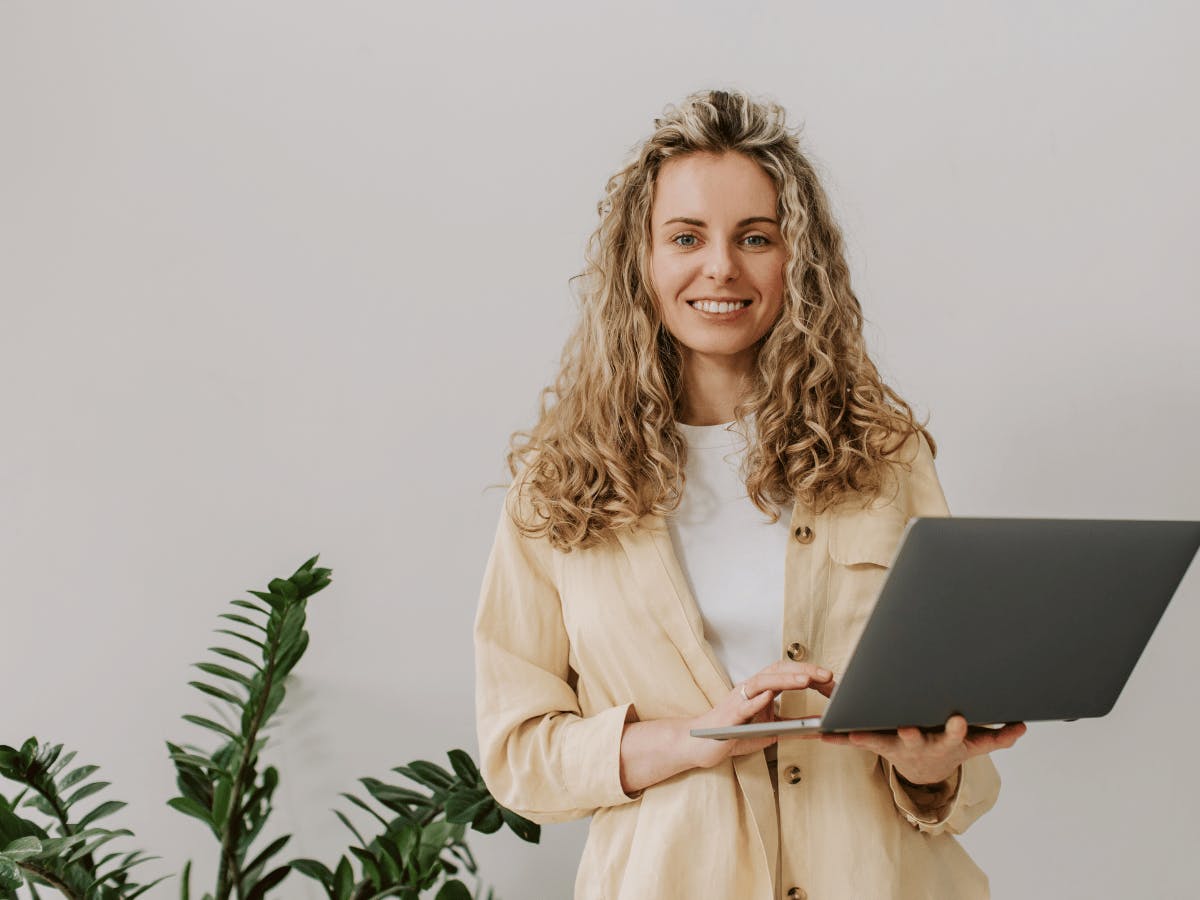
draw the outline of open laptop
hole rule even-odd
[[[909,520],[872,613],[822,716],[692,730],[692,736],[725,739],[822,732],[889,731],[908,726],[939,730],[957,712],[972,726],[1104,716],[1111,710],[1200,545],[1200,521],[934,517]]]

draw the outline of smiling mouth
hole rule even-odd
[[[748,299],[736,301],[710,301],[698,300],[686,301],[689,306],[699,311],[717,315],[723,315],[739,311],[749,306],[753,302]]]

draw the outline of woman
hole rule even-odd
[[[1000,780],[988,752],[1013,745],[1024,724],[977,736],[954,716],[942,731],[723,741],[693,738],[690,729],[821,713],[865,623],[909,517],[949,515],[932,460],[937,446],[906,403],[882,382],[865,349],[862,316],[827,199],[780,107],[732,91],[695,93],[669,112],[608,187],[589,250],[581,320],[568,345],[549,409],[543,393],[538,423],[506,457],[513,475],[484,577],[475,627],[477,725],[483,778],[499,803],[541,824],[592,816],[576,883],[575,898],[976,898],[989,896],[987,879],[954,838],[996,802]]]

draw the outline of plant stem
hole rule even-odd
[[[226,819],[225,829],[221,844],[217,887],[215,900],[228,900],[232,888],[231,879],[238,875],[238,864],[235,853],[242,825],[241,796],[257,734],[260,727],[263,710],[270,695],[282,622],[282,615],[280,628],[271,644],[270,653],[267,658],[262,688],[259,693],[259,700],[243,747],[243,751],[230,793],[231,810]],[[238,885],[239,899],[241,894],[239,880]]]
[[[58,878],[50,871],[35,863],[26,861],[20,861],[16,864],[23,869],[36,875],[49,883],[54,887],[62,894],[72,900],[83,900],[72,892],[69,886]]]

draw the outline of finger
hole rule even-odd
[[[881,755],[889,755],[894,752],[894,745],[898,743],[898,739],[889,739],[870,732],[850,732],[850,745],[873,751]]]
[[[919,727],[912,726],[899,728],[897,732],[900,741],[907,749],[916,749],[920,747],[924,744],[924,737]]]
[[[943,734],[939,743],[943,748],[950,748],[962,745],[967,734],[968,726],[965,717],[955,714],[947,720]]]
[[[831,677],[829,680],[821,682],[813,682],[808,685],[809,688],[815,690],[827,698],[832,697],[833,693],[837,686],[837,682]]]
[[[771,702],[774,696],[774,692],[770,690],[763,690],[756,693],[747,688],[746,693],[749,699],[743,699],[740,691],[737,691],[739,703],[742,709],[746,711],[746,715],[754,714],[766,708]]]
[[[762,669],[757,675],[794,674],[804,674],[817,681],[829,680],[833,675],[831,670],[816,663],[810,662],[799,662],[786,659],[782,659]]]
[[[1023,723],[1012,723],[1005,726],[994,734],[994,738],[999,748],[1007,748],[1012,746],[1027,730],[1027,726]]]
[[[1027,730],[1024,723],[1015,723],[999,729],[987,729],[968,737],[964,744],[971,756],[977,755],[1011,747],[1022,734]]]
[[[806,672],[796,671],[780,672],[771,673],[759,673],[745,680],[743,684],[747,696],[754,697],[757,693],[767,690],[777,691],[803,689],[808,687],[813,679],[812,675]]]
[[[736,756],[763,750],[777,742],[777,735],[765,738],[745,739],[741,739],[734,741],[734,745],[731,749],[731,755]]]

